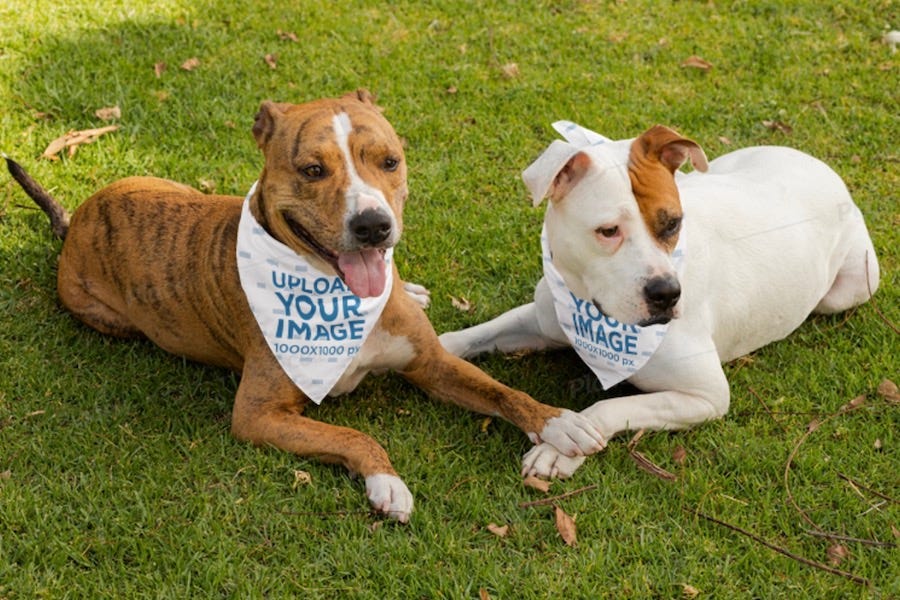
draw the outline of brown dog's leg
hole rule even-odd
[[[598,429],[578,413],[549,406],[538,402],[525,393],[510,388],[498,382],[473,365],[445,351],[429,326],[430,337],[434,337],[433,343],[426,342],[427,350],[421,353],[401,372],[404,377],[436,397],[479,413],[500,416],[522,429],[534,443],[547,442],[566,456],[577,456],[588,455],[602,450],[606,443]]]
[[[365,477],[367,495],[373,507],[403,522],[407,521],[412,508],[412,495],[393,469],[386,451],[370,436],[349,428],[331,425],[302,416],[303,408],[308,401],[284,373],[267,351],[265,356],[247,357],[235,400],[232,418],[232,432],[238,438],[259,445],[269,445],[303,456],[314,457],[326,462],[342,464],[350,471]]]

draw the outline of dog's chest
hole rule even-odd
[[[390,369],[400,369],[407,365],[415,357],[415,350],[413,344],[406,336],[390,334],[377,325],[368,337],[355,358],[329,393],[329,397],[340,395],[353,391],[367,374],[380,372]]]

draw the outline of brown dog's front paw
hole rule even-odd
[[[365,478],[366,494],[373,508],[402,523],[407,523],[411,514],[413,503],[413,496],[403,481],[397,476],[383,473],[369,476]]]

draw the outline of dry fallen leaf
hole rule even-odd
[[[687,584],[683,584],[682,589],[682,596],[689,599],[693,599],[699,595],[699,590],[692,586]]]
[[[307,485],[311,483],[311,476],[308,472],[301,470],[294,470],[294,481],[292,485],[292,489],[295,489],[299,486],[303,485]]]
[[[57,154],[65,148],[69,148],[69,156],[73,155],[77,146],[84,144],[92,143],[100,136],[118,129],[118,125],[112,125],[104,127],[93,129],[77,131],[71,131],[60,137],[52,141],[44,151],[42,157],[51,160],[58,160]]]
[[[199,58],[193,57],[183,62],[180,66],[181,70],[191,71],[197,68],[200,64]]]
[[[555,512],[555,522],[557,530],[567,546],[574,547],[577,543],[577,533],[574,519],[557,506],[554,506]]]
[[[479,596],[480,600],[490,600],[490,597],[488,593],[484,588],[480,588],[479,591]]]
[[[791,134],[793,130],[791,126],[783,122],[775,120],[766,120],[761,123],[769,129],[775,131],[779,131],[787,135]]]
[[[520,72],[517,63],[507,63],[501,67],[501,72],[504,77],[508,79],[513,79],[519,76]]]
[[[877,451],[881,451],[883,448],[883,444],[880,438],[876,438],[873,444],[873,448]]]
[[[546,493],[549,491],[550,486],[550,482],[536,477],[532,475],[527,476],[529,477],[524,478],[523,483],[526,487],[529,487],[540,491]]]
[[[673,451],[672,456],[672,460],[677,464],[682,465],[685,461],[687,453],[684,447],[679,445]]]
[[[373,521],[368,527],[369,531],[374,533],[376,531],[382,527],[383,523],[383,521]]]
[[[482,421],[480,426],[480,430],[482,433],[486,433],[492,421],[492,417],[485,417]]]
[[[829,563],[833,566],[837,566],[850,556],[850,554],[847,548],[841,544],[835,543],[827,549],[826,553]]]
[[[502,538],[507,536],[509,528],[509,525],[500,526],[494,523],[489,523],[487,526],[488,531],[497,536]]]
[[[299,40],[298,36],[294,32],[283,31],[279,28],[276,32],[279,38],[283,41],[287,41],[298,42]]]
[[[11,478],[11,470],[8,469],[1,472],[0,473],[0,480],[7,480]]]
[[[102,120],[107,121],[119,119],[121,118],[121,111],[120,106],[116,105],[114,106],[101,108],[95,111],[95,115]]]
[[[212,194],[216,191],[216,186],[215,182],[210,180],[200,178],[198,182],[199,189],[203,192],[208,194]]]
[[[709,71],[713,65],[709,62],[702,58],[696,55],[692,55],[683,61],[680,66],[684,68],[693,68],[698,69],[704,71]]]
[[[154,73],[156,78],[160,78],[167,68],[167,64],[164,62],[158,62],[154,64]]]
[[[718,138],[720,142],[724,144],[725,145],[730,145],[733,143],[732,142],[728,137],[724,136],[719,136]]]
[[[877,393],[890,402],[895,403],[900,402],[900,390],[894,382],[888,379],[884,379],[877,387]]]
[[[277,65],[277,54],[265,54],[264,60],[268,66],[272,69],[276,69]]]
[[[469,313],[474,310],[474,305],[469,300],[462,296],[458,298],[453,296],[450,296],[452,306],[457,309],[463,312]]]

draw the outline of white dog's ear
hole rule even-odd
[[[703,172],[708,171],[708,160],[702,148],[695,142],[682,136],[670,128],[660,125],[656,125],[641,135],[638,140],[644,152],[647,156],[656,158],[673,173],[677,170],[689,159],[696,170]]]
[[[549,195],[552,201],[557,201],[564,197],[586,173],[592,161],[585,153],[568,143],[560,140],[554,140],[548,148],[530,165],[522,172],[522,177],[531,194],[534,207],[539,205],[543,199]]]

